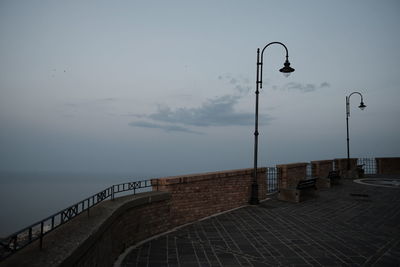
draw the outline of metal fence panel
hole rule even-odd
[[[267,193],[269,194],[274,193],[278,191],[278,175],[277,168],[275,167],[267,167]]]
[[[357,165],[363,166],[362,167],[364,171],[364,174],[375,174],[377,173],[377,169],[376,162],[375,158],[358,158]]]

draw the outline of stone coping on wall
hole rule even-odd
[[[321,163],[322,164],[327,163],[331,163],[335,160],[315,160],[310,162],[313,164],[316,164]]]
[[[294,168],[306,166],[309,163],[305,162],[301,162],[297,163],[283,164],[276,165],[277,168]]]
[[[39,248],[39,241],[34,242],[25,248],[1,262],[0,266],[60,266],[58,265],[69,266],[68,262],[74,263],[95,243],[98,238],[116,218],[129,209],[143,205],[153,203],[170,199],[170,194],[166,192],[148,192],[116,198],[112,200],[105,201],[90,209],[90,216],[88,217],[87,212],[84,212],[65,224],[54,230],[43,238],[43,247],[41,251]]]
[[[336,163],[334,164],[347,164],[347,160],[349,159],[346,158],[336,158],[332,160]],[[350,158],[349,161],[350,159],[350,164],[354,164],[356,165],[358,161],[358,158]]]
[[[198,182],[213,179],[224,178],[235,177],[239,176],[252,175],[254,171],[254,168],[247,168],[245,169],[241,169],[225,171],[210,172],[204,173],[193,174],[177,176],[165,177],[160,178],[152,179],[152,186],[158,185],[169,185],[174,184],[194,182]],[[266,172],[266,167],[257,168],[257,173],[262,172]]]

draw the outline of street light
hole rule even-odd
[[[363,101],[363,97],[361,93],[357,92],[353,92],[348,96],[346,96],[346,117],[347,135],[347,170],[350,170],[350,160],[349,141],[349,125],[350,109],[350,98],[353,94],[357,94],[360,95],[361,99],[360,105],[358,107],[362,110],[363,110],[367,107],[366,106]]]
[[[263,62],[263,58],[264,50],[269,46],[274,44],[278,44],[284,47],[286,52],[286,60],[284,63],[284,67],[278,70],[283,73],[286,78],[296,69],[290,68],[290,63],[288,59],[288,49],[283,43],[279,42],[271,42],[264,47],[261,52],[261,57],[260,54],[260,48],[257,49],[257,62],[256,85],[256,90],[255,119],[254,145],[254,166],[253,181],[251,191],[251,195],[249,203],[254,205],[259,203],[258,192],[257,172],[258,154],[258,134],[259,136],[258,127],[258,114],[259,92],[259,88],[262,88],[262,78]]]

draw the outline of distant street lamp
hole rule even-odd
[[[353,94],[357,94],[360,95],[361,99],[361,101],[359,107],[362,111],[363,110],[367,107],[366,106],[363,101],[363,97],[361,93],[357,92],[353,92],[348,96],[346,96],[346,117],[347,135],[347,170],[350,170],[350,160],[349,141],[349,126],[350,108],[350,98]]]
[[[271,42],[264,47],[261,52],[261,57],[260,54],[260,48],[257,49],[257,62],[256,85],[256,90],[255,119],[254,145],[254,166],[253,181],[251,191],[251,195],[249,203],[254,205],[259,203],[258,192],[257,172],[258,154],[258,134],[259,136],[258,127],[258,114],[259,92],[259,88],[262,88],[262,78],[263,62],[263,58],[264,50],[269,46],[274,44],[278,44],[284,47],[286,52],[286,60],[284,63],[284,67],[279,70],[281,72],[287,77],[296,69],[291,68],[288,58],[288,49],[283,43],[279,42]]]

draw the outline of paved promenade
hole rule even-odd
[[[400,189],[362,185],[348,180],[343,184],[329,189],[320,190],[319,197],[297,204],[292,204],[271,199],[257,206],[248,206],[197,222],[143,244],[131,250],[124,259],[121,266],[167,266],[171,267],[208,266],[400,266]]]

